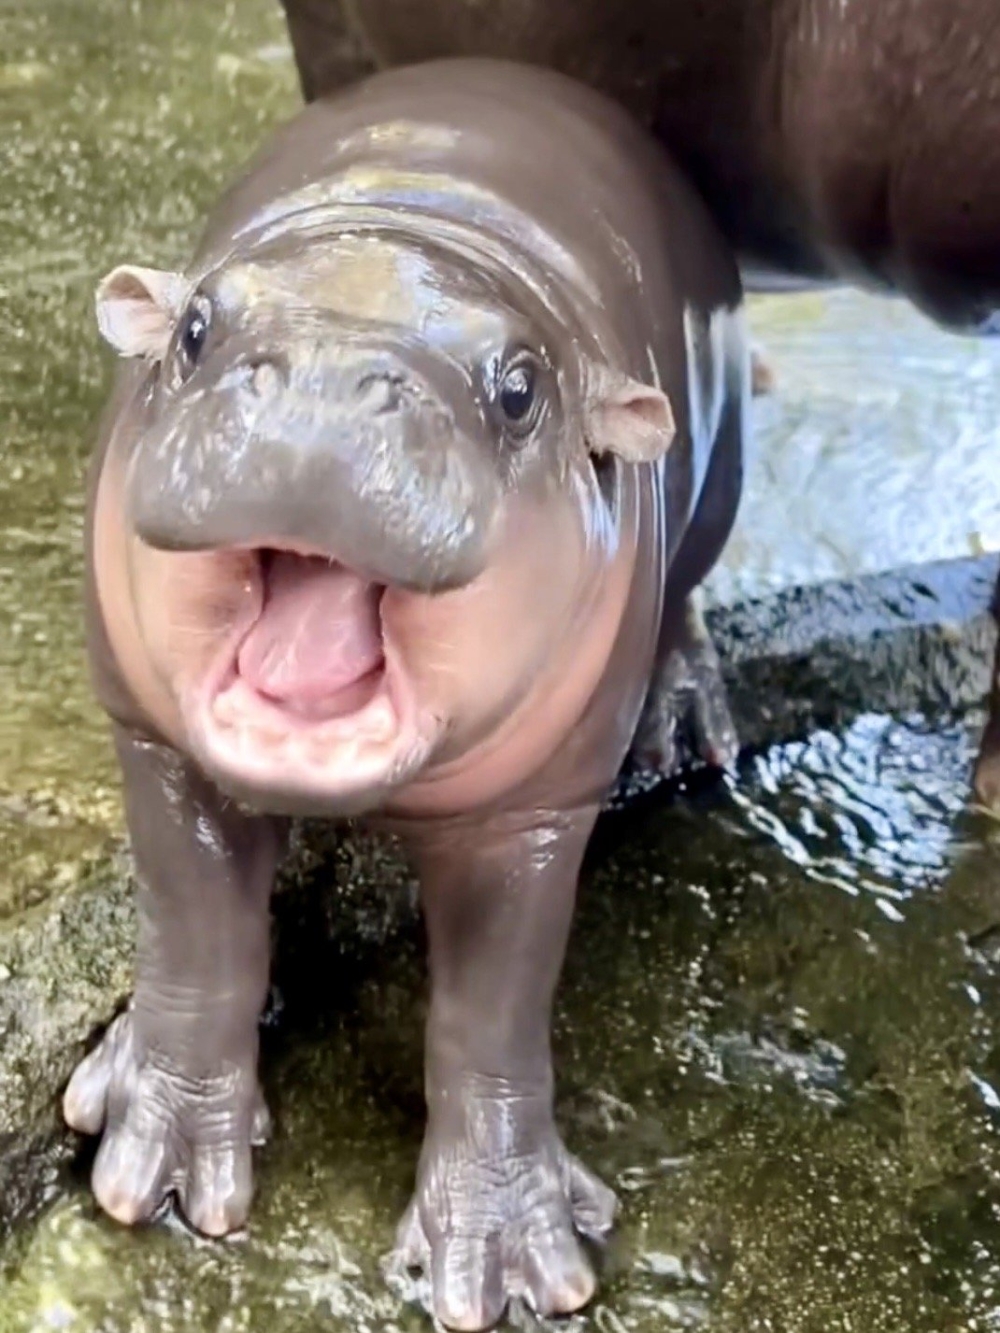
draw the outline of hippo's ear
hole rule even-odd
[[[675,420],[669,399],[661,390],[602,367],[593,377],[587,399],[585,431],[589,450],[596,455],[613,454],[628,462],[654,462],[668,451],[676,433]]]
[[[173,327],[180,314],[186,284],[181,274],[127,265],[114,269],[101,280],[96,293],[96,313],[99,330],[108,343],[123,356],[160,360],[165,354]]]

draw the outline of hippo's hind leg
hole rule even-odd
[[[206,1234],[221,1235],[245,1222],[252,1190],[251,1145],[267,1136],[267,1116],[257,1079],[258,1021],[266,996],[269,968],[269,897],[281,844],[279,824],[242,814],[176,753],[116,728],[115,738],[123,775],[127,818],[136,869],[139,929],[135,990],[129,1009],[114,1021],[100,1044],[74,1071],[63,1100],[68,1124],[84,1133],[103,1135],[91,1178],[96,1197],[107,1213],[126,1224],[150,1218],[173,1191],[191,1225]]]
[[[719,658],[703,619],[701,585],[721,555],[735,523],[743,484],[744,438],[747,420],[745,390],[749,388],[749,372],[741,391],[730,394],[721,415],[708,469],[697,504],[667,574],[658,646],[648,693],[630,752],[633,766],[670,777],[680,765],[679,737],[684,723],[690,723],[694,752],[711,765],[726,768],[735,763],[740,745],[730,710]],[[664,511],[671,516],[669,473],[665,473]]]
[[[973,787],[977,799],[991,810],[1000,812],[1000,637],[998,637],[994,658],[992,681],[989,699],[987,720],[980,742],[979,752],[974,766]],[[999,580],[993,597],[992,612],[994,619],[1000,623],[1000,582]]]
[[[671,776],[681,766],[679,735],[685,723],[690,726],[694,752],[712,766],[727,768],[734,764],[739,754],[739,739],[730,709],[719,657],[703,620],[700,591],[696,590],[681,602],[675,633],[669,635],[670,648],[666,648],[657,663],[631,750],[631,762],[645,771]]]
[[[423,834],[415,848],[429,943],[432,994],[427,1029],[425,1080],[428,1120],[413,1202],[399,1229],[397,1263],[422,1269],[429,1282],[433,1312],[446,1327],[478,1331],[497,1323],[510,1297],[521,1297],[542,1316],[574,1312],[591,1299],[595,1278],[577,1236],[601,1239],[612,1226],[616,1205],[613,1193],[571,1156],[560,1139],[553,1116],[553,1078],[549,1035],[552,1001],[570,929],[580,864],[597,811],[593,809],[565,814],[531,815],[506,824],[451,826]]]
[[[338,0],[281,0],[285,15],[302,93],[307,102],[334,91],[370,70],[372,62],[367,58],[353,33],[345,5]]]

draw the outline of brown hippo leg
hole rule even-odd
[[[94,1193],[108,1214],[127,1224],[151,1217],[173,1189],[190,1223],[205,1234],[220,1235],[244,1223],[252,1192],[251,1145],[267,1136],[267,1114],[257,1080],[258,1021],[266,996],[269,967],[269,896],[281,846],[280,827],[274,820],[244,816],[173,750],[144,741],[116,727],[115,740],[123,774],[126,812],[136,868],[139,928],[135,991],[129,1010],[112,1023],[101,1044],[77,1067],[64,1096],[64,1111],[69,1124],[83,1133],[104,1133],[93,1171]]]
[[[362,52],[359,41],[347,27],[344,5],[338,0],[282,0],[304,101],[309,102],[344,85],[350,80],[370,71],[372,63]]]
[[[430,1276],[434,1313],[449,1328],[482,1330],[499,1320],[509,1297],[520,1294],[542,1315],[574,1311],[586,1303],[594,1291],[594,1276],[575,1233],[602,1237],[611,1227],[616,1207],[614,1195],[565,1150],[554,1123],[550,1027],[552,1002],[570,928],[580,864],[597,812],[594,808],[568,814],[537,815],[507,824],[448,826],[415,846],[429,940],[432,997],[427,1032],[425,1079],[428,1119],[415,1196],[397,1236],[398,1260]]]
[[[983,805],[995,810],[1000,810],[1000,638],[999,636],[995,652],[987,721],[981,739],[979,752],[974,769],[973,786],[976,797]],[[994,619],[1000,621],[1000,580],[994,594],[993,609]]]
[[[664,591],[662,621],[652,679],[629,756],[639,768],[669,776],[679,768],[678,729],[683,720],[691,720],[695,752],[709,764],[725,768],[736,762],[740,742],[729,707],[719,658],[703,620],[701,585],[721,556],[735,523],[742,491],[745,417],[741,404],[728,410],[722,422],[704,486],[687,533],[673,561]],[[671,496],[668,489],[664,495],[664,508],[670,524]]]

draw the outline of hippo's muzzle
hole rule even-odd
[[[446,356],[392,334],[348,332],[321,319],[285,338],[227,340],[175,384],[165,380],[155,389],[149,424],[131,458],[127,498],[133,529],[146,544],[171,551],[251,546],[302,549],[324,553],[374,581],[422,591],[440,591],[466,584],[482,572],[501,496],[501,481],[489,450],[482,412],[468,374]]]

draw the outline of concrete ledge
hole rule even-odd
[[[745,747],[756,748],[804,734],[818,726],[839,727],[862,712],[952,711],[981,704],[988,688],[996,632],[989,610],[1000,558],[992,556],[920,566],[857,580],[797,588],[740,606],[711,608],[707,618],[724,663],[734,712]],[[61,1127],[56,1097],[87,1044],[123,1002],[130,984],[134,922],[127,852],[123,849],[68,891],[0,931],[0,1240],[45,1204],[76,1143]],[[310,991],[310,978],[348,938],[374,945],[413,923],[415,888],[395,849],[352,827],[339,837],[310,825],[299,830],[275,906],[276,982],[289,1002]],[[625,778],[610,805],[621,807],[651,783]]]

